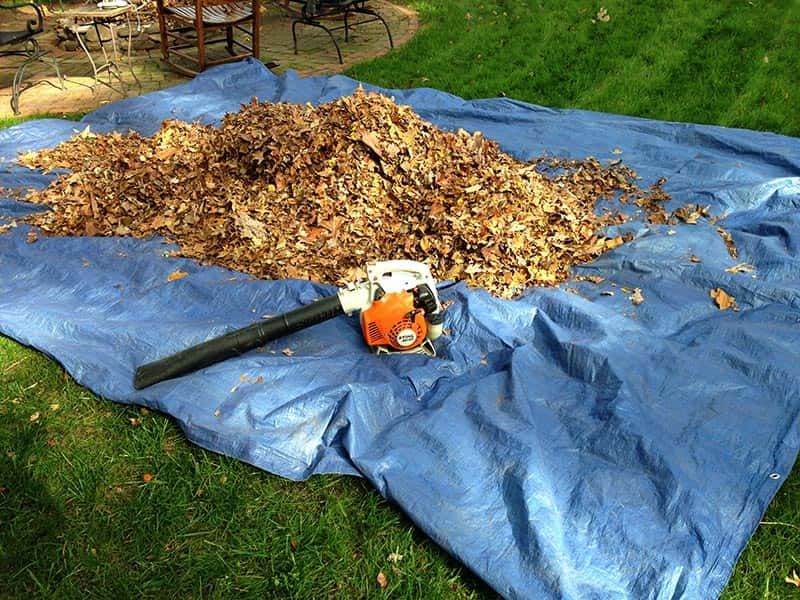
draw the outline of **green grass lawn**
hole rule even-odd
[[[74,384],[54,362],[5,338],[0,340],[0,598],[23,598],[33,594],[56,598],[195,597],[340,598],[493,598],[494,594],[417,530],[402,514],[358,479],[327,476],[295,484],[190,445],[167,417],[109,403]],[[352,68],[350,75],[388,87],[433,86],[465,97],[508,96],[550,106],[583,108],[674,120],[715,123],[800,135],[800,3],[787,2],[603,2],[611,20],[592,22],[600,6],[579,2],[414,0],[425,24],[420,34],[405,47],[378,60]],[[800,469],[794,468],[739,562],[724,599],[800,598],[800,591],[782,581],[792,568],[800,569]],[[389,586],[382,591],[375,578],[385,572]]]

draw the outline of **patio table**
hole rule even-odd
[[[54,11],[53,15],[66,21],[65,28],[72,32],[90,62],[93,73],[94,83],[91,87],[93,92],[98,84],[102,84],[125,96],[126,92],[120,69],[120,53],[117,40],[117,30],[123,17],[127,30],[127,61],[130,72],[137,85],[142,86],[133,69],[131,57],[133,33],[131,23],[131,14],[136,10],[134,5],[127,4],[123,6],[109,8],[87,7]],[[103,62],[98,64],[89,50],[86,35],[93,28],[103,56]],[[99,75],[105,70],[108,74],[108,83],[100,80]],[[100,30],[101,26],[109,31],[108,38],[104,38]],[[112,77],[118,81],[119,87],[114,86]],[[110,50],[105,48],[110,42]]]

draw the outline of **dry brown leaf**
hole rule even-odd
[[[295,354],[295,352],[290,348],[285,348],[281,350],[282,353],[287,356],[291,356]]]
[[[134,133],[78,136],[50,150],[21,155],[18,162],[42,170],[65,169],[47,189],[31,192],[25,199],[53,208],[25,219],[47,235],[162,236],[179,246],[181,255],[267,278],[302,278],[337,284],[356,279],[366,261],[393,259],[425,260],[439,278],[461,279],[503,297],[512,297],[531,285],[556,285],[568,279],[572,265],[588,262],[628,240],[622,237],[604,238],[602,229],[626,221],[625,216],[602,203],[617,199],[639,205],[652,223],[665,223],[663,178],[647,189],[637,187],[637,174],[617,159],[606,165],[593,158],[578,161],[545,157],[527,163],[516,160],[479,133],[443,131],[386,96],[360,91],[321,106],[250,102],[237,113],[227,114],[219,128],[167,120],[151,138]],[[188,275],[177,270],[168,281]]]
[[[691,255],[689,260],[694,263],[699,263],[703,261],[696,255]]]
[[[29,422],[33,422],[37,421],[40,417],[40,413],[41,412],[37,411],[32,414],[31,414],[29,418]]]
[[[641,288],[636,288],[629,298],[634,305],[639,305],[643,303],[645,299],[641,292]]]
[[[722,310],[734,309],[737,307],[735,298],[721,288],[715,288],[710,291],[710,296],[714,301],[719,309]]]
[[[188,273],[180,270],[176,270],[168,276],[167,280],[170,282],[184,278],[188,276]]]
[[[153,480],[153,475],[150,473],[146,472],[142,474],[141,478],[143,482],[148,483]]]
[[[377,576],[376,579],[381,589],[386,589],[388,586],[388,579],[384,572],[380,571]]]
[[[793,585],[796,587],[800,588],[800,576],[794,568],[791,575],[792,576],[786,576],[784,582]]]
[[[128,418],[128,421],[130,425],[136,427],[141,425],[141,420],[138,418]]]
[[[731,234],[727,231],[720,227],[717,227],[717,232],[722,238],[731,257],[736,259],[738,256],[738,250],[733,239]]]
[[[755,266],[751,264],[747,263],[740,263],[724,270],[727,272],[732,273],[749,273],[755,271]]]

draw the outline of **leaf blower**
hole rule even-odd
[[[178,377],[247,352],[279,338],[341,315],[361,311],[361,329],[367,345],[377,354],[406,353],[421,353],[436,355],[432,341],[441,336],[443,317],[435,281],[427,265],[416,261],[396,260],[367,264],[366,269],[366,280],[349,284],[331,296],[323,298],[308,305],[208,340],[170,356],[138,367],[135,374],[134,385],[135,389],[143,389],[161,381]]]

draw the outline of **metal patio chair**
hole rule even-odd
[[[54,67],[58,80],[60,89],[64,89],[63,80],[55,57],[50,61],[43,59],[48,52],[41,48],[36,36],[44,31],[44,16],[42,11],[34,2],[14,5],[0,4],[0,11],[13,11],[18,12],[22,8],[32,8],[36,13],[28,18],[21,18],[22,23],[17,25],[12,29],[8,29],[0,25],[0,57],[17,56],[24,58],[16,71],[12,83],[12,89],[11,106],[14,114],[19,114],[19,95],[32,84],[22,87],[26,67],[37,60]],[[6,18],[0,17],[0,21],[6,22]],[[50,85],[55,85],[48,81]]]
[[[292,30],[294,53],[298,52],[296,29],[298,24],[306,25],[319,28],[326,32],[335,46],[340,64],[343,64],[341,49],[333,34],[334,31],[345,30],[345,42],[349,41],[350,29],[356,26],[379,21],[385,28],[388,37],[390,49],[394,47],[392,35],[389,27],[384,18],[368,6],[368,0],[285,0],[279,3],[291,11],[295,18],[292,24]],[[332,27],[325,26],[322,21],[342,19],[344,24]],[[349,19],[354,15],[363,15],[367,17],[352,23]],[[291,5],[297,5],[297,9],[293,11]]]

